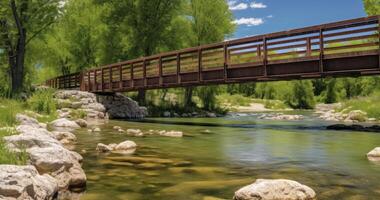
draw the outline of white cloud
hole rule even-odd
[[[237,19],[232,22],[238,25],[256,26],[260,25],[264,23],[264,20],[261,18],[246,18],[242,17],[244,18]]]
[[[273,18],[275,16],[271,15],[268,15],[267,18]]]
[[[251,8],[267,8],[267,5],[266,5],[262,3],[260,3],[253,1],[250,5]]]
[[[248,4],[246,3],[237,3],[237,1],[228,1],[228,5],[230,10],[244,10],[248,8]]]

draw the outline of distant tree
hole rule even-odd
[[[294,81],[293,86],[293,91],[288,94],[286,102],[289,105],[294,108],[301,109],[310,109],[314,108],[315,104],[314,96],[313,92],[313,88],[312,84],[310,80],[300,80],[298,81]]]
[[[0,0],[0,46],[5,49],[7,53],[11,84],[11,92],[14,97],[18,96],[20,92],[22,92],[24,82],[25,70],[25,60],[28,44],[42,33],[50,26],[54,23],[58,16],[61,0],[52,0],[48,1],[42,0]]]
[[[338,100],[338,93],[336,85],[337,82],[335,78],[331,78],[333,79],[328,80],[327,85],[325,99],[325,103],[336,103]]]

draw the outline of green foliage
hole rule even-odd
[[[198,97],[201,99],[203,106],[204,109],[207,110],[212,111],[216,109],[217,108],[216,103],[216,96],[219,92],[219,90],[218,86],[203,86],[198,88],[197,93]]]
[[[227,85],[226,92],[230,94],[242,94],[247,97],[251,96],[255,94],[256,84],[257,83],[243,83],[241,84],[233,84]]]
[[[22,165],[24,165],[28,162],[27,161],[28,156],[25,150],[24,150],[20,152],[13,152],[8,149],[4,140],[3,141],[3,137],[11,135],[16,134],[16,131],[11,129],[7,129],[3,128],[4,129],[0,130],[0,164]]]
[[[56,104],[57,104],[53,96],[54,92],[55,91],[50,89],[48,90],[39,90],[37,91],[28,99],[27,104],[32,110],[37,112],[41,114],[51,115],[55,114],[56,110]]]
[[[87,113],[83,110],[79,109],[74,109],[76,110],[72,110],[70,114],[74,119],[83,119],[87,117]]]
[[[310,109],[314,108],[315,104],[314,96],[313,91],[313,87],[311,81],[307,80],[301,80],[299,81],[293,81],[293,90],[287,96],[287,98],[286,103],[292,107],[292,108],[303,109]]]
[[[349,100],[344,101],[342,104],[341,111],[345,110],[346,113],[353,110],[360,110],[366,112],[370,118],[375,118],[380,119],[380,92],[378,91],[377,91],[372,94],[368,96],[364,97],[356,97]]]
[[[380,4],[379,0],[363,0],[364,6],[364,8],[367,14],[371,16],[372,15],[379,15],[380,13]]]
[[[1,112],[0,119],[0,127],[7,126],[12,126],[16,124],[16,120],[15,118],[16,114],[22,112],[23,110],[23,106],[22,102],[17,100],[9,99],[2,98],[1,100],[0,98],[0,114]]]

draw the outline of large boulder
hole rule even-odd
[[[98,96],[99,103],[103,104],[105,107],[110,118],[122,119],[126,118],[131,119],[135,119],[144,118],[147,114],[147,109],[144,107],[140,107],[137,102],[128,97],[125,96],[121,94],[118,93],[113,96]]]
[[[60,118],[60,119],[55,120],[50,123],[50,125],[56,128],[58,127],[59,128],[72,128],[77,129],[75,128],[80,128],[80,127],[76,122],[68,120],[69,119],[64,118]]]
[[[1,165],[0,165],[0,199],[11,199],[25,200],[44,199],[49,200],[54,198],[58,190],[58,186],[55,179],[49,175],[45,174],[43,175],[39,175],[35,167],[30,165],[28,166]]]
[[[74,152],[70,151],[66,149],[61,146],[51,146],[53,147],[41,148],[32,148],[27,151],[29,155],[30,159],[30,163],[36,167],[39,173],[44,174],[46,173],[52,175],[57,181],[60,189],[65,189],[79,187],[84,187],[86,183],[86,176],[84,172],[80,166],[80,162],[84,159],[78,154]]]
[[[39,128],[35,128],[31,126],[22,125],[16,128],[22,134],[3,137],[6,142],[9,149],[18,152],[23,150],[21,149],[27,149],[35,147],[43,148],[53,146],[60,145],[59,141],[58,141],[48,134],[49,132],[44,129]]]
[[[380,161],[380,147],[377,147],[371,151],[368,153],[367,152],[367,156],[368,160],[372,161],[376,161],[376,162]]]
[[[238,190],[235,194],[233,198],[235,200],[312,200],[316,199],[316,195],[314,191],[309,187],[301,184],[295,181],[282,179],[268,180],[270,179],[257,179],[255,183],[244,187]]]

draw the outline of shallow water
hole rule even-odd
[[[237,189],[253,182],[259,178],[282,178],[295,180],[314,189],[318,195],[318,199],[380,199],[380,164],[370,162],[366,159],[365,154],[380,144],[380,134],[370,133],[335,131],[324,130],[325,122],[319,121],[312,117],[296,122],[285,122],[260,120],[254,116],[232,116],[215,119],[153,119],[142,122],[112,121],[108,124],[101,126],[102,132],[98,134],[89,133],[85,130],[77,131],[78,143],[75,147],[77,151],[85,150],[83,166],[88,178],[87,190],[80,199],[95,199],[162,200],[206,200],[212,197],[230,200]],[[96,143],[119,143],[127,139],[135,141],[139,147],[133,155],[106,154],[100,154],[95,151]],[[156,136],[138,137],[130,137],[112,130],[115,125],[120,126],[124,129],[133,128],[138,128],[144,131],[152,130],[179,130],[184,132],[185,138],[173,138]],[[148,164],[141,164],[141,157],[147,159]],[[133,157],[139,157],[137,161]]]

